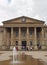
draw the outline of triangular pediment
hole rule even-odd
[[[5,24],[10,23],[15,23],[13,24],[18,23],[42,23],[43,25],[44,21],[39,20],[32,18],[24,16],[20,16],[22,17],[18,17],[13,19],[8,20],[3,22],[4,24],[7,23]]]

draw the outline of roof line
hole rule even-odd
[[[24,17],[30,19],[42,22],[44,23],[45,21],[40,20],[33,18],[25,16],[19,16],[21,17],[17,17],[9,20],[3,21],[3,23],[6,22],[19,19]]]

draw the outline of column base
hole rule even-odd
[[[34,49],[34,50],[38,50],[37,46],[35,44]]]
[[[35,45],[33,47],[32,45],[32,50],[35,50],[33,51],[38,50],[47,50],[47,46],[41,46],[41,49],[37,49],[39,48]],[[6,46],[0,46],[0,50],[7,50],[5,51],[9,50],[13,50],[13,46],[14,47],[12,44],[9,48]],[[19,51],[22,50],[22,46],[18,46]],[[29,46],[27,46],[29,51],[30,51],[31,47]]]
[[[47,47],[43,45],[42,48],[42,50],[45,50],[46,48]]]
[[[7,48],[8,47],[4,45],[0,48],[3,50],[6,50]]]
[[[13,50],[14,46],[12,44],[10,47],[10,50]]]

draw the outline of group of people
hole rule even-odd
[[[39,50],[41,49],[41,45],[39,44],[37,44],[38,51]],[[22,50],[27,50],[28,52],[29,48],[27,46],[26,48],[22,47]],[[33,50],[34,49],[32,45],[30,48],[30,50]],[[17,45],[16,50],[18,51],[19,50]]]

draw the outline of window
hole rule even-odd
[[[39,37],[39,33],[37,33],[37,37]]]
[[[24,31],[22,31],[22,36],[25,36],[26,34],[26,32]]]
[[[30,41],[30,46],[32,46],[32,41]]]
[[[16,36],[18,36],[18,31],[16,31]]]
[[[32,31],[28,32],[31,34],[29,35],[32,35]]]
[[[18,41],[16,41],[16,46],[18,46]]]

